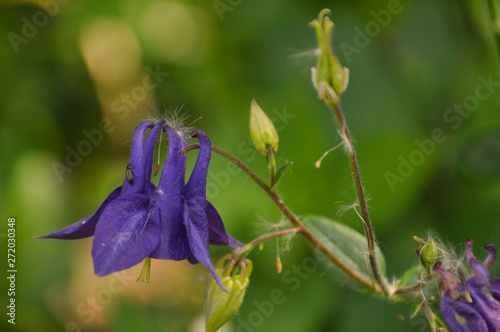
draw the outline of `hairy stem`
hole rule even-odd
[[[336,256],[332,253],[308,230],[304,227],[302,223],[287,206],[276,192],[273,190],[240,160],[229,153],[219,148],[212,146],[212,151],[216,152],[232,162],[239,167],[266,192],[277,206],[298,230],[301,234],[324,254],[335,264],[347,274],[361,284],[379,294],[380,288],[351,269]],[[186,147],[179,153],[183,154],[194,149],[199,149],[199,144],[194,144]]]
[[[234,256],[235,256],[237,260],[241,260],[242,256],[246,256],[251,250],[261,243],[267,240],[278,237],[285,236],[291,234],[296,234],[302,230],[294,226],[294,228],[287,229],[274,232],[265,234],[255,239],[249,243],[242,247],[237,249]]]
[[[421,295],[420,297],[423,302],[422,301],[422,305],[424,309],[425,315],[426,315],[430,325],[432,332],[437,332],[437,326],[436,322],[434,318],[435,317],[428,303],[425,298]]]
[[[375,249],[376,245],[375,237],[368,210],[364,189],[362,183],[355,151],[353,145],[352,139],[339,103],[335,104],[327,103],[334,115],[340,131],[340,134],[344,142],[344,146],[348,156],[349,163],[359,205],[367,239],[369,259],[372,272],[376,281],[385,295],[389,295],[389,290],[388,283],[382,275],[378,267]]]
[[[434,273],[426,277],[414,285],[411,286],[398,288],[394,293],[394,294],[398,295],[413,294],[427,284],[432,281],[436,279],[438,275],[437,273]]]
[[[232,162],[239,167],[255,182],[265,191],[267,192],[270,190],[266,183],[261,179],[241,161],[229,153],[212,145],[211,150],[223,156]],[[186,153],[192,150],[199,149],[200,145],[198,143],[187,146],[180,151],[181,155]]]

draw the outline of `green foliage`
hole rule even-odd
[[[309,215],[303,218],[304,225],[311,233],[317,237],[322,244],[352,270],[367,280],[372,280],[372,274],[368,257],[367,241],[364,235],[345,225],[321,216]],[[362,292],[368,289],[356,282],[318,250],[314,250],[315,256],[323,265],[325,269],[333,280],[343,286],[353,290]],[[377,245],[376,250],[377,261],[380,271],[384,276],[386,267],[384,256]]]
[[[314,169],[315,160],[339,141],[330,115],[311,86],[310,68],[317,63],[309,49],[316,46],[311,29],[305,26],[323,7],[330,7],[335,25],[334,48],[341,63],[350,69],[349,89],[342,95],[342,106],[355,141],[364,185],[369,193],[372,222],[389,264],[389,274],[399,275],[418,260],[411,237],[430,227],[456,244],[469,237],[479,242],[498,242],[500,187],[498,172],[499,94],[496,90],[477,110],[449,124],[442,115],[476,91],[477,77],[498,73],[499,63],[483,1],[401,1],[402,9],[378,35],[365,41],[357,33],[376,20],[371,15],[387,9],[388,1],[286,1],[220,1],[228,6],[221,19],[212,1],[156,1],[114,0],[77,2],[45,1],[46,5],[59,4],[59,12],[14,52],[8,33],[22,34],[24,22],[45,11],[34,1],[11,1],[0,10],[0,70],[5,78],[0,83],[0,210],[18,219],[19,289],[20,318],[15,327],[1,320],[0,331],[66,331],[66,324],[74,321],[84,330],[185,332],[202,311],[203,286],[194,270],[183,270],[184,264],[152,263],[150,284],[134,283],[141,270],[127,271],[130,278],[121,291],[108,300],[108,281],[114,290],[123,284],[94,277],[88,254],[91,238],[73,245],[60,241],[38,243],[31,237],[61,228],[92,213],[109,192],[123,181],[134,127],[148,113],[180,108],[190,116],[186,124],[203,115],[195,125],[207,133],[215,145],[229,150],[264,178],[269,171],[252,144],[247,126],[249,100],[257,98],[275,125],[280,137],[279,157],[295,163],[280,180],[279,191],[296,214],[312,211],[324,215],[335,215],[340,201],[351,205],[354,196],[344,154],[339,150],[324,159],[321,169]],[[276,274],[273,244],[251,254],[256,269],[239,318],[256,318],[254,301],[267,300],[274,289],[284,290],[287,300],[254,327],[253,331],[422,331],[428,329],[394,318],[408,313],[408,307],[399,308],[342,290],[317,270],[297,286],[283,282],[295,275],[292,266],[300,266],[310,250],[297,237],[290,252],[282,255],[283,275]],[[257,186],[216,155],[210,167],[208,199],[217,207],[229,232],[241,241],[250,241],[262,228],[262,220],[278,221],[282,216]],[[82,161],[59,181],[51,165],[54,161],[64,163],[68,148],[74,149],[87,138],[81,131],[98,129],[103,118],[111,118],[114,126]],[[407,160],[434,128],[443,128],[449,138],[391,189],[385,176],[388,171],[401,177],[400,158]],[[109,63],[98,62],[99,70],[117,69],[105,77],[109,85],[96,85],[81,50],[85,31],[104,38],[92,60],[112,59]],[[130,95],[136,83],[141,84],[146,67],[157,67],[169,74],[140,104],[122,103],[121,93]],[[357,215],[345,213],[337,221],[358,226]],[[105,94],[116,88],[119,108],[110,110],[114,97]],[[0,243],[5,249],[6,231],[4,222],[0,228]],[[75,311],[82,302],[95,317]],[[348,58],[339,45],[357,47]],[[125,47],[109,52],[109,48],[122,40]],[[133,62],[139,71],[120,70]],[[213,247],[214,257],[228,251]],[[96,309],[86,302],[99,297]],[[6,263],[6,250],[0,250],[0,260]],[[115,37],[126,27],[126,38]],[[48,264],[53,257],[58,257],[58,264]],[[5,277],[1,289],[9,289]],[[359,48],[355,39],[366,43]],[[491,278],[499,276],[497,267]],[[232,325],[237,331],[239,319]]]
[[[412,286],[416,284],[420,281],[422,273],[423,272],[421,267],[419,266],[413,266],[404,272],[400,280],[400,287],[407,287]]]
[[[285,164],[280,167],[276,173],[274,181],[276,186],[277,182],[278,183],[281,177],[284,173],[293,163],[288,161]]]

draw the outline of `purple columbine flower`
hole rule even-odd
[[[209,243],[236,246],[240,243],[227,235],[222,221],[217,211],[206,199],[206,185],[208,166],[211,155],[211,145],[207,136],[199,130],[193,134],[200,140],[200,150],[197,161],[188,183],[184,184],[186,165],[186,155],[180,155],[180,151],[185,145],[187,135],[182,127],[178,130],[183,137],[179,138],[174,130],[161,121],[154,125],[149,120],[139,125],[134,134],[130,162],[123,185],[112,192],[94,214],[61,230],[41,237],[41,238],[78,239],[94,235],[92,251],[95,274],[102,276],[132,267],[147,257],[162,259],[179,260],[187,259],[193,264],[200,262],[210,271],[219,285],[223,288],[213,268],[209,253]],[[155,142],[161,130],[166,130],[169,136],[169,149],[158,187],[158,189],[150,182]],[[144,134],[147,128],[152,128],[145,141]]]
[[[495,261],[497,253],[495,247],[490,243],[485,244],[485,249],[489,252],[486,260],[482,263],[476,260],[472,250],[472,240],[466,240],[467,252],[467,260],[475,275],[466,281],[458,282],[451,272],[441,268],[441,263],[437,262],[434,267],[435,271],[441,274],[440,291],[441,303],[440,308],[444,319],[451,331],[458,332],[464,331],[479,332],[496,332],[500,331],[500,278],[491,283],[488,270],[489,266]]]

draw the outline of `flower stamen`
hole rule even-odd
[[[160,163],[161,147],[162,135],[163,131],[160,132],[160,137],[158,147],[158,160],[154,167],[153,176],[156,176],[158,174],[160,167]]]
[[[150,257],[146,257],[144,261],[143,267],[139,276],[136,280],[136,282],[138,282],[149,283],[150,279],[150,275],[151,259]]]

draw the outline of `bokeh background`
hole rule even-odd
[[[361,223],[352,210],[339,214],[355,197],[344,153],[339,150],[326,157],[320,169],[314,167],[315,160],[340,141],[331,114],[318,99],[310,79],[310,68],[314,63],[315,34],[307,25],[324,6],[332,9],[335,26],[334,46],[341,62],[351,70],[350,85],[341,103],[355,140],[363,179],[370,197],[371,214],[380,245],[386,256],[389,276],[399,276],[416,262],[414,235],[425,237],[431,229],[462,252],[464,238],[475,240],[477,257],[485,257],[480,245],[487,241],[500,245],[500,117],[498,111],[500,96],[497,86],[469,112],[457,113],[448,110],[472,100],[481,78],[499,80],[499,62],[485,0],[451,1],[276,1],[42,0],[38,1],[4,1],[0,8],[0,189],[1,331],[203,331],[203,294],[206,275],[202,268],[183,262],[152,261],[151,284],[135,283],[141,266],[102,279],[94,276],[90,254],[91,238],[77,241],[37,240],[32,237],[49,233],[91,214],[110,191],[122,183],[134,128],[143,119],[162,113],[169,118],[187,116],[186,125],[202,116],[194,125],[206,132],[216,145],[236,155],[264,178],[267,174],[265,161],[253,150],[249,139],[248,120],[250,102],[254,97],[279,128],[280,142],[278,162],[294,162],[281,181],[279,192],[297,215],[316,213],[335,219],[361,231]],[[303,239],[295,238],[289,251],[281,254],[283,273],[276,273],[276,243],[272,241],[250,255],[255,267],[243,307],[225,331],[427,331],[425,319],[408,319],[413,312],[412,306],[390,304],[365,294],[353,293],[333,281],[311,258],[313,254]],[[213,156],[207,194],[221,214],[230,233],[244,242],[272,229],[283,218],[263,192],[241,173],[234,173],[221,156]],[[9,216],[17,219],[17,325],[7,324],[6,231]],[[399,165],[419,148],[414,140],[427,141],[437,127],[448,137],[391,187],[387,180],[387,171],[397,175]],[[373,15],[389,8],[398,8],[381,26]],[[274,290],[283,292],[279,302],[269,305]],[[374,29],[367,40],[358,35],[367,27]],[[213,248],[214,261],[229,249]],[[500,263],[492,266],[492,277],[500,277]],[[193,166],[195,151],[188,161]]]

